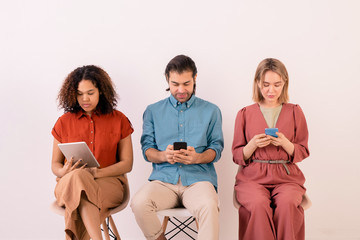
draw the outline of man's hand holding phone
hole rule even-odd
[[[165,157],[164,161],[171,163],[169,164],[174,164],[176,161],[175,160],[175,156],[178,155],[184,155],[187,153],[181,153],[181,150],[187,150],[187,143],[185,142],[174,142],[173,145],[168,145],[165,151],[164,150]]]
[[[168,145],[164,152],[165,156],[165,159],[162,161],[167,162],[171,164],[172,164],[176,163],[174,161],[174,150],[173,145]]]
[[[187,146],[187,143],[185,142],[174,142],[173,148],[174,150],[174,154],[173,158],[174,162],[182,163],[187,165],[190,164],[194,164],[196,163],[196,159],[198,159],[198,154],[192,146]]]

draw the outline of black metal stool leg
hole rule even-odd
[[[175,217],[170,217],[169,220],[175,227],[171,230],[166,233],[165,236],[169,235],[169,234],[173,233],[173,234],[172,236],[167,239],[170,240],[180,233],[181,232],[182,232],[187,235],[187,236],[193,240],[196,240],[185,230],[190,230],[195,233],[197,234],[197,231],[190,227],[190,224],[194,222],[195,220],[195,218],[191,216],[184,221],[181,221]],[[178,223],[175,222],[171,219],[175,219]],[[176,232],[174,233],[172,232]]]

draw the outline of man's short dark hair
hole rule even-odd
[[[183,55],[179,55],[175,57],[167,64],[165,71],[165,75],[168,82],[169,78],[170,72],[175,72],[179,74],[181,74],[185,71],[190,71],[192,72],[192,76],[193,78],[195,77],[197,73],[197,69],[195,63],[190,57]]]
[[[181,74],[186,71],[190,71],[192,72],[192,76],[193,78],[195,77],[197,73],[197,69],[195,63],[190,57],[183,55],[178,55],[172,59],[167,65],[165,71],[166,80],[169,82],[170,72],[175,72],[179,74]],[[193,94],[195,94],[196,87],[196,83],[195,81],[194,86]],[[166,91],[169,91],[170,89],[171,88],[167,88]]]

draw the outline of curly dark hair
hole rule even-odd
[[[77,101],[77,92],[79,83],[83,80],[90,80],[99,91],[99,101],[96,110],[102,114],[106,114],[112,112],[115,108],[117,104],[117,95],[114,89],[113,83],[109,75],[104,70],[97,66],[91,65],[87,65],[82,67],[79,67],[74,70],[66,77],[58,95],[59,107],[64,109],[65,113],[66,112],[76,113],[83,110]]]

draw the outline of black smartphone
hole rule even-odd
[[[173,145],[174,150],[187,149],[187,142],[174,142]]]

